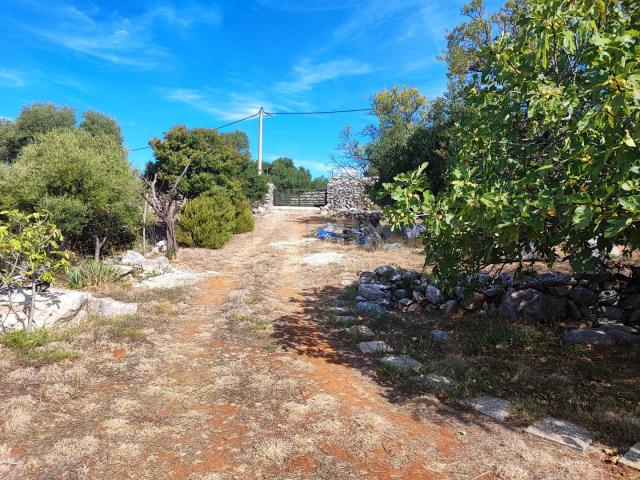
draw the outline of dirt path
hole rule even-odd
[[[394,253],[345,255],[338,264],[305,265],[307,254],[333,252],[337,247],[304,240],[319,220],[309,213],[277,210],[259,220],[255,232],[236,237],[220,251],[183,250],[177,263],[199,271],[214,270],[220,273],[187,290],[185,297],[150,298],[141,316],[148,320],[142,338],[104,338],[85,332],[69,342],[83,354],[80,359],[42,368],[19,367],[5,358],[0,368],[7,372],[0,385],[0,420],[5,424],[0,434],[0,478],[174,479],[371,479],[608,478],[614,473],[595,455],[573,454],[472,414],[449,409],[431,396],[400,400],[376,381],[373,365],[349,344],[328,334],[320,322],[335,296],[357,270],[386,261],[397,262]]]

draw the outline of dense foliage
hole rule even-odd
[[[257,170],[250,157],[248,138],[244,132],[219,133],[216,129],[200,128],[189,129],[181,124],[166,132],[162,139],[154,138],[150,142],[154,152],[155,160],[147,165],[145,175],[150,180],[157,174],[160,190],[168,188],[188,164],[189,169],[178,185],[178,193],[188,199],[192,199],[216,186],[225,188],[238,196],[249,198],[253,200],[262,198],[266,192],[266,182],[257,176]]]
[[[180,244],[191,247],[203,247],[215,249],[222,247],[233,234],[234,224],[236,213],[233,203],[229,195],[223,189],[217,189],[210,193],[201,195],[194,199],[188,201],[181,214],[177,228],[177,239]]]
[[[280,157],[269,163],[265,163],[264,170],[266,178],[279,190],[289,190],[287,189],[300,190],[325,189],[328,181],[325,177],[320,177],[313,179],[310,171],[301,166],[296,167],[292,159],[284,157]]]
[[[55,129],[39,136],[37,140],[23,148],[15,161],[9,166],[4,167],[4,177],[0,184],[4,208],[15,208],[29,213],[45,209],[50,212],[50,218],[61,230],[69,246],[81,252],[93,249],[95,256],[99,257],[101,247],[106,243],[111,246],[127,245],[134,239],[141,215],[140,200],[140,186],[135,174],[129,165],[126,154],[119,142],[113,135],[95,135],[81,129]]]
[[[460,114],[454,99],[444,98],[438,99],[430,105],[417,88],[403,86],[380,91],[372,98],[372,112],[377,118],[377,123],[367,126],[361,134],[368,141],[364,145],[354,136],[348,127],[343,133],[340,149],[346,159],[345,168],[357,170],[360,174],[378,177],[370,193],[375,202],[384,206],[391,200],[382,186],[399,174],[415,169],[424,162],[430,162],[426,172],[431,190],[438,192],[443,186],[443,176],[446,169],[448,157],[448,131]]]
[[[470,75],[461,95],[471,112],[454,131],[455,168],[450,171],[448,191],[433,195],[423,168],[400,176],[388,189],[396,203],[388,212],[395,225],[413,223],[422,218],[427,229],[424,239],[427,262],[435,264],[434,273],[445,281],[454,278],[459,271],[476,271],[485,263],[519,261],[532,249],[552,262],[565,254],[577,271],[593,271],[602,265],[602,254],[616,244],[635,249],[640,247],[640,164],[638,155],[640,98],[640,6],[637,2],[605,0],[530,0],[520,9],[514,27],[480,49],[479,73]]]

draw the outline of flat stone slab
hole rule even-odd
[[[495,397],[486,395],[482,395],[463,402],[466,405],[481,413],[500,421],[506,420],[511,414],[512,405],[509,401]]]
[[[366,325],[355,325],[346,329],[347,333],[353,335],[357,335],[363,339],[375,337],[375,333]]]
[[[377,353],[388,353],[393,352],[393,349],[387,344],[383,341],[377,340],[372,341],[367,341],[358,343],[357,345],[361,352],[366,354]]]
[[[631,447],[619,461],[619,463],[634,469],[640,470],[640,442],[638,442]]]
[[[428,387],[436,389],[448,389],[456,386],[457,382],[454,380],[448,377],[434,373],[429,373],[421,379]]]
[[[544,417],[527,428],[526,432],[557,443],[561,444],[578,451],[584,452],[592,440],[588,432],[581,427],[572,423],[550,417]]]
[[[413,369],[421,367],[422,363],[415,359],[407,355],[390,355],[379,359],[379,362],[385,365],[400,369]]]

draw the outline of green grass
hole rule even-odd
[[[5,333],[0,338],[0,343],[14,352],[19,361],[30,366],[41,366],[59,362],[68,359],[76,358],[79,354],[57,347],[49,348],[50,344],[57,342],[67,341],[73,333],[71,331],[54,329],[39,328],[29,333],[22,330],[17,330]]]

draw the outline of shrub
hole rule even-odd
[[[255,221],[251,210],[249,206],[247,201],[241,201],[236,204],[236,215],[233,227],[233,233],[237,234],[242,233],[249,232],[253,230],[255,225]]]
[[[116,267],[100,262],[91,261],[72,269],[67,274],[67,282],[71,288],[78,289],[93,286],[116,283],[121,281],[121,277]]]
[[[228,193],[221,189],[217,189],[213,192],[201,195],[190,201],[185,205],[177,226],[177,239],[179,243],[188,246],[204,247],[215,249],[222,247],[233,234],[236,211]]]

